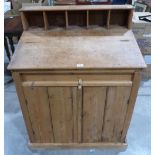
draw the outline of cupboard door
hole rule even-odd
[[[39,86],[35,87],[31,87],[27,86],[29,87],[24,87],[24,91],[25,97],[27,101],[27,105],[29,112],[29,116],[32,124],[33,132],[35,138],[35,142],[37,143],[41,142],[42,143],[61,143],[76,142],[77,140],[77,131],[76,133],[77,128],[77,124],[76,120],[77,114],[76,109],[77,111],[76,105],[77,107],[77,88],[75,87],[41,87]]]
[[[83,116],[82,121],[82,141],[87,143],[88,142],[117,142],[121,141],[121,135],[123,128],[123,126],[125,119],[128,103],[128,102],[130,95],[131,87],[129,86],[114,86],[94,87],[85,87],[87,86],[83,87],[83,105],[82,112]]]

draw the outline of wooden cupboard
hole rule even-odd
[[[34,137],[36,142],[49,142],[62,143],[83,142],[87,143],[91,142],[113,142],[122,141],[121,138],[125,116],[130,95],[132,83],[131,81],[117,81],[113,81],[93,81],[85,81],[80,84],[72,81],[69,82],[65,81],[59,83],[59,86],[56,86],[55,82],[42,82],[35,83],[34,80],[34,84],[27,82],[23,82],[23,89],[32,125]],[[120,114],[114,118],[111,116],[115,113]]]
[[[140,80],[140,73],[136,71],[128,71],[122,70],[120,75],[120,71],[111,70],[109,71],[85,71],[81,73],[80,71],[71,71],[67,72],[59,71],[55,73],[47,71],[43,72],[35,71],[28,72],[28,71],[21,72],[13,71],[13,77],[15,81],[17,90],[21,104],[22,111],[25,118],[28,131],[29,132],[30,140],[32,146],[47,147],[87,147],[121,146],[126,146],[126,135],[129,125],[137,93]]]
[[[101,28],[83,29],[79,28],[66,30],[62,29],[50,30],[44,31],[36,28],[28,31],[24,31],[18,45],[15,53],[8,67],[12,72],[13,78],[16,85],[17,92],[30,140],[30,145],[34,147],[95,147],[114,146],[119,147],[126,146],[126,135],[128,130],[132,115],[137,94],[140,81],[140,73],[146,66],[133,34],[131,30],[118,26],[114,26],[109,29]]]

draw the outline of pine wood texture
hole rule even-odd
[[[102,142],[101,138],[102,134],[103,121],[104,115],[104,111],[106,99],[106,87],[84,87],[83,94],[83,102],[82,119],[82,141],[87,143],[90,142],[90,143],[94,142]]]
[[[53,148],[62,147],[101,147],[110,146],[123,147],[124,145],[127,132],[131,119],[137,94],[140,78],[139,78],[141,69],[145,67],[145,64],[131,31],[125,30],[123,31],[118,29],[114,31],[110,30],[108,32],[91,30],[81,32],[84,36],[79,35],[79,29],[77,32],[59,31],[49,31],[49,33],[32,31],[24,32],[13,58],[9,66],[12,70],[17,89],[18,96],[19,96],[23,114],[30,139],[31,146],[38,147],[49,147]],[[79,62],[85,64],[81,68],[77,68],[76,64]],[[110,48],[106,46],[110,45],[116,48]],[[83,46],[79,45],[80,41]],[[118,47],[118,43],[122,48]],[[96,34],[93,36],[90,34]]]
[[[26,122],[30,138],[31,146],[38,147],[62,147],[103,147],[108,146],[117,147],[124,146],[126,135],[131,118],[138,89],[139,77],[139,72],[131,73],[132,78],[128,75],[127,71],[122,72],[117,76],[109,70],[108,75],[93,75],[96,73],[79,74],[71,75],[74,73],[61,76],[61,74],[53,77],[49,74],[44,73],[42,78],[38,73],[33,75],[33,71],[30,73],[23,72],[20,77],[18,72],[13,72],[14,80],[16,80],[17,87],[19,97],[24,99],[21,102],[23,114]],[[46,78],[50,79],[51,78],[58,81],[46,81]],[[18,79],[22,79],[23,82],[17,83]],[[36,75],[40,81],[36,81]],[[31,75],[25,78],[26,74]],[[17,75],[21,78],[15,78]],[[100,79],[104,80],[106,81],[100,81]]]
[[[55,148],[78,148],[95,147],[99,148],[112,147],[126,147],[126,136],[131,119],[139,86],[141,70],[146,66],[133,34],[132,31],[122,27],[127,21],[129,28],[131,25],[132,7],[127,5],[117,6],[106,5],[102,6],[101,5],[95,6],[69,6],[21,8],[21,14],[24,24],[25,29],[35,25],[32,21],[38,24],[42,29],[43,25],[46,31],[39,29],[35,29],[24,32],[20,40],[14,55],[8,67],[12,71],[24,118],[30,139],[30,146],[34,147]],[[66,26],[67,29],[58,28],[49,30],[50,25],[55,22],[55,15],[64,20],[57,21],[60,26]],[[86,24],[87,29],[79,28],[68,29],[71,24],[76,24],[82,26]],[[96,21],[98,25],[106,24],[106,28],[90,28],[90,24],[94,24]],[[78,12],[78,22],[68,20]],[[50,11],[59,11],[53,14]],[[118,18],[123,13],[122,18]],[[126,8],[129,14],[126,14]],[[117,24],[115,19],[118,19]],[[92,16],[93,20],[89,18]]]
[[[46,11],[53,11],[60,10],[58,11],[74,10],[103,10],[101,9],[106,10],[110,9],[112,10],[123,9],[121,10],[128,9],[133,9],[135,8],[131,5],[74,5],[70,6],[51,6],[53,7],[49,6],[41,6],[31,7],[33,6],[25,7],[21,8],[20,11],[43,11],[41,10]]]
[[[107,20],[107,27],[109,30],[110,24],[110,18],[111,10],[108,11]]]
[[[24,13],[22,11],[21,13],[21,18],[23,26],[23,29],[26,30],[28,29],[29,25],[26,17]]]
[[[76,95],[73,99],[73,93],[76,93],[76,89],[71,87],[72,88],[68,87],[49,87],[48,90],[50,104],[50,108],[52,120],[54,136],[55,141],[53,142],[60,143],[66,143],[64,142],[70,143],[74,141],[74,133],[73,114],[74,116],[73,108],[76,104]]]
[[[45,26],[45,30],[47,30],[49,26],[49,25],[46,12],[44,10],[43,15],[43,17]]]
[[[27,130],[28,134],[29,134],[29,138],[31,142],[35,142],[35,138],[33,133],[32,124],[30,118],[28,109],[26,100],[25,99],[25,98],[22,85],[21,82],[22,84],[22,80],[20,74],[16,72],[13,72],[12,75],[13,79],[15,83],[17,94],[20,102],[20,106],[23,114],[23,116]]]
[[[125,119],[126,119],[124,123],[123,130],[121,137],[121,141],[124,141],[125,138],[127,133],[128,127],[129,129],[130,122],[132,115],[135,104],[136,98],[138,91],[138,90],[140,83],[140,77],[141,79],[140,74],[139,72],[135,72],[133,79],[133,85],[131,91],[129,102],[128,104],[129,104],[126,115]]]
[[[29,143],[29,145],[31,148],[35,148],[35,149],[39,148],[52,149],[50,148],[57,149],[65,149],[63,148],[72,149],[90,148],[88,149],[92,148],[107,149],[111,149],[115,148],[121,150],[125,150],[127,147],[127,143]]]
[[[55,6],[49,7],[51,6],[31,7],[24,7],[20,9],[21,13],[23,26],[24,30],[28,30],[28,28],[40,27],[45,29],[45,30],[53,28],[53,26],[60,27],[64,27],[67,29],[73,26],[77,26],[89,28],[90,27],[96,25],[109,28],[114,25],[117,25],[131,29],[132,19],[133,6],[129,5],[80,5],[72,6],[74,5],[70,6]],[[47,24],[48,22],[49,26],[47,28]],[[40,19],[45,19],[43,20]]]
[[[35,137],[35,141],[39,143],[40,142],[54,142],[53,132],[51,118],[49,109],[50,107],[48,99],[47,88],[45,87],[36,87],[38,88],[32,87],[24,87],[24,92],[27,103],[30,119],[32,124],[33,132],[33,133]]]
[[[12,70],[23,69],[21,70],[36,69],[34,70],[43,69],[79,69],[78,64],[82,64],[82,68],[81,66],[80,69],[110,69],[115,68],[119,69],[128,68],[128,69],[143,68],[146,66],[136,41],[131,30],[121,29],[119,30],[117,29],[107,31],[97,30],[92,31],[86,30],[82,32],[81,30],[64,31],[58,30],[57,32],[53,31],[44,32],[40,31],[28,31],[30,32],[25,31],[22,36],[21,40],[20,40],[15,53],[8,68]]]
[[[79,82],[78,84],[78,81],[30,81],[32,82],[28,81],[30,82],[23,82],[22,85],[25,86],[36,86],[34,87],[43,86],[47,86],[45,87],[50,86],[78,86]],[[132,86],[132,82],[130,81],[82,81],[82,85],[85,86],[91,86],[89,87],[94,86]]]
[[[104,121],[103,130],[102,135],[103,141],[110,142],[116,142],[121,141],[121,135],[123,130],[123,126],[126,113],[127,112],[128,102],[130,95],[131,87],[111,87],[107,88],[107,98]]]

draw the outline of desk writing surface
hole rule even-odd
[[[110,30],[100,29],[95,29],[89,30],[81,29],[63,30],[61,29],[45,31],[36,29],[28,31],[24,31],[22,36],[18,44],[16,51],[8,68],[12,70],[29,69],[79,69],[77,68],[86,69],[133,69],[138,69],[145,68],[146,66],[141,53],[138,46],[133,34],[131,30],[125,29],[119,29],[111,28]]]

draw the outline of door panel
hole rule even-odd
[[[23,84],[23,88],[29,114],[30,120],[32,124],[33,133],[35,138],[34,142],[39,143],[65,143],[82,142],[86,143],[101,142],[121,142],[121,136],[125,119],[128,106],[128,101],[130,96],[131,86],[125,85],[127,86],[84,86],[80,87],[74,86],[50,86],[38,85],[36,86],[27,84]]]
[[[41,142],[48,143],[53,142],[60,143],[77,142],[77,106],[77,88],[75,87],[42,87],[36,86],[38,87],[32,87],[26,86],[25,85],[24,90],[25,97],[27,101],[27,105],[29,112],[29,114],[35,136],[35,142]]]
[[[103,141],[108,142],[120,142],[121,140],[121,136],[123,128],[123,126],[125,118],[128,105],[128,101],[130,96],[131,87],[108,87],[107,92],[107,98],[104,121],[104,126],[102,136]]]
[[[24,92],[27,103],[28,111],[29,111],[29,115],[31,122],[33,130],[33,133],[35,138],[35,142],[53,142],[54,140],[52,127],[51,118],[49,107],[50,107],[48,98],[47,89],[46,87],[24,87]]]
[[[48,90],[50,104],[50,108],[52,117],[52,121],[54,136],[54,141],[57,143],[64,143],[77,141],[74,138],[75,131],[73,130],[76,129],[76,123],[75,121],[76,113],[75,109],[76,110],[75,106],[77,105],[76,100],[77,102],[76,96],[77,92],[77,88],[75,87],[49,87]]]
[[[83,87],[83,107],[82,111],[83,115],[82,124],[82,136],[83,142],[117,142],[121,141],[121,135],[125,118],[128,105],[128,101],[130,96],[131,87],[129,86],[112,86],[114,87],[109,86],[107,87]]]
[[[105,106],[106,96],[106,87],[84,87],[83,90],[83,111],[82,128],[82,141],[85,142],[97,142],[101,141],[101,136],[103,125],[104,110]]]

